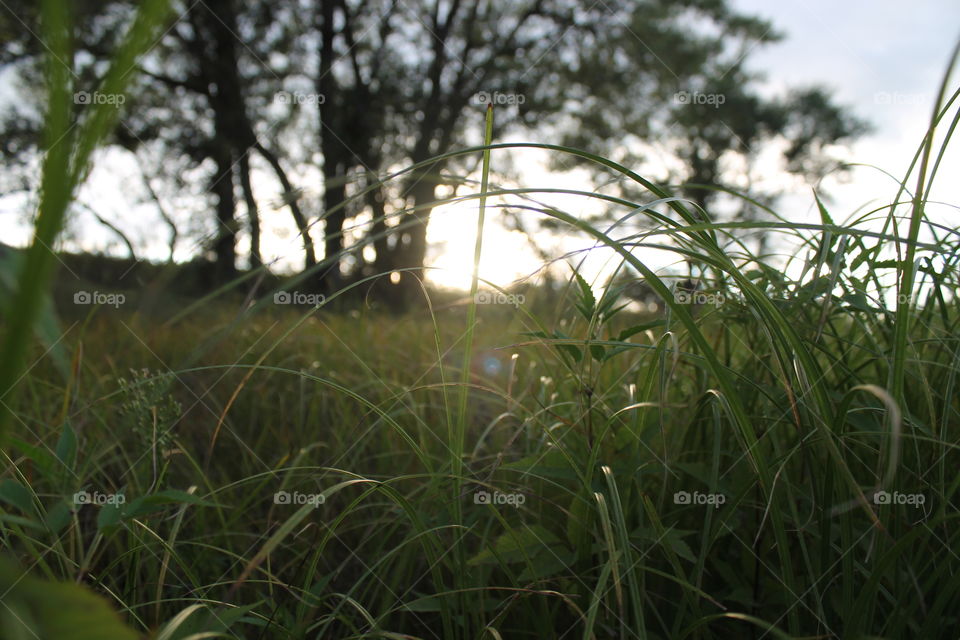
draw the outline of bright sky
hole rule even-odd
[[[875,126],[875,131],[856,142],[843,157],[852,162],[874,165],[901,179],[927,129],[934,101],[953,47],[960,36],[960,4],[954,0],[921,0],[910,4],[908,11],[902,2],[891,0],[852,1],[812,0],[772,3],[767,0],[731,0],[737,9],[769,19],[786,37],[780,42],[750,52],[751,67],[766,74],[763,91],[781,95],[788,86],[825,85],[833,90],[838,101]],[[432,277],[443,284],[464,287],[468,285],[473,253],[476,214],[459,207],[450,207],[431,222],[431,239],[446,243],[433,258],[433,265],[449,271]],[[868,204],[873,208],[892,202],[899,185],[875,169],[856,168],[846,183],[828,179],[823,186],[832,198],[828,206],[835,221],[841,222]],[[522,236],[494,228],[486,232],[480,275],[502,286],[534,270],[540,263],[524,249]],[[784,180],[777,174],[764,177],[788,191],[777,210],[790,221],[819,222],[809,187]],[[960,205],[960,149],[955,145],[944,160],[932,199]],[[590,189],[589,183],[548,175],[534,155],[522,165],[527,168],[527,185]],[[587,266],[595,271],[607,271],[616,264],[607,252],[593,252]],[[676,259],[661,252],[645,252],[642,259],[657,268],[668,268]],[[957,228],[957,212],[951,207],[927,208],[948,224]],[[590,244],[582,240],[564,242],[566,250],[586,247]],[[580,213],[579,202],[560,200],[570,213]],[[960,74],[955,72],[952,87],[956,87]]]

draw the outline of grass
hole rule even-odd
[[[164,320],[129,307],[61,307],[62,345],[72,366],[60,369],[30,337],[56,257],[49,250],[90,153],[106,129],[99,120],[47,159],[37,235],[4,327],[2,373],[5,466],[0,486],[2,637],[89,638],[553,638],[948,638],[959,628],[958,422],[958,233],[933,223],[924,207],[957,119],[946,79],[928,137],[918,149],[913,192],[905,179],[894,204],[837,224],[821,203],[821,224],[797,225],[773,216],[773,223],[716,223],[637,174],[602,158],[559,146],[492,144],[492,115],[488,114],[487,145],[457,153],[484,154],[483,183],[475,197],[487,216],[496,215],[495,199],[521,195],[490,188],[489,169],[503,150],[524,145],[584,157],[646,187],[656,205],[607,199],[620,215],[649,218],[650,233],[596,229],[564,211],[525,204],[596,241],[642,275],[668,305],[664,315],[633,314],[616,288],[592,286],[576,271],[560,293],[531,287],[522,305],[430,305],[399,315],[272,305],[272,291],[247,307],[224,291]],[[696,306],[641,261],[639,247],[665,247],[698,268],[713,304]],[[759,229],[802,246],[789,261],[753,253],[736,238]],[[60,2],[46,1],[46,16],[54,21]],[[68,94],[51,93],[53,115]],[[144,30],[160,21],[145,8]],[[51,136],[66,122],[52,117]]]

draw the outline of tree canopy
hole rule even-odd
[[[767,21],[735,11],[726,0],[632,1],[526,0],[506,3],[483,0],[250,0],[205,0],[177,5],[177,18],[139,64],[142,73],[112,137],[112,144],[134,156],[144,182],[129,195],[153,204],[173,243],[192,235],[195,257],[210,260],[215,283],[230,279],[244,257],[252,267],[260,266],[264,218],[286,208],[301,238],[304,268],[318,287],[329,289],[361,276],[407,268],[400,291],[413,287],[426,258],[427,228],[440,188],[456,186],[472,169],[471,158],[429,160],[474,142],[486,101],[498,105],[498,126],[603,154],[628,164],[642,162],[653,148],[677,161],[654,179],[673,184],[702,208],[710,207],[715,187],[731,186],[769,144],[781,144],[784,169],[812,180],[836,166],[830,147],[863,133],[865,125],[836,104],[822,87],[799,87],[778,98],[763,97],[747,64],[752,51],[781,37]],[[136,2],[74,2],[77,54],[70,64],[79,96],[88,94]],[[37,39],[35,4],[18,0],[0,17],[0,64],[14,69],[20,88],[36,86],[44,44]],[[22,168],[40,148],[38,110],[22,105],[3,113],[4,164]],[[185,193],[209,213],[202,231],[187,229],[170,212],[169,195]],[[258,171],[276,184],[274,194],[256,193],[251,175]],[[415,163],[419,167],[399,181],[382,182],[389,172]],[[84,97],[76,98],[75,117],[82,115]],[[23,90],[24,103],[40,98]]]

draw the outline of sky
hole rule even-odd
[[[818,85],[831,89],[836,101],[873,125],[874,129],[839,154],[850,162],[872,165],[902,179],[929,125],[934,102],[952,51],[960,35],[960,3],[955,0],[918,0],[909,4],[888,0],[851,0],[844,2],[824,0],[792,0],[780,3],[767,0],[731,0],[732,6],[743,12],[768,19],[784,37],[780,42],[759,47],[749,52],[748,67],[767,76],[759,88],[765,95],[782,95],[788,88]],[[828,207],[834,220],[841,223],[866,206],[877,207],[893,202],[899,184],[877,169],[853,168],[846,181],[827,179],[822,186],[829,196]],[[444,251],[435,255],[434,264],[449,270],[434,277],[447,285],[464,287],[468,283],[474,239],[463,234],[463,228],[473,228],[475,218],[459,211],[454,215],[440,215],[432,224],[431,235],[435,241],[447,241]],[[497,230],[495,226],[485,234],[486,252],[480,273],[503,287],[516,277],[525,275],[541,263],[521,250],[522,235]],[[765,177],[786,192],[776,210],[793,222],[819,222],[819,215],[809,186],[775,175]],[[955,144],[944,161],[930,198],[960,205],[960,148]],[[572,187],[571,179],[559,179],[540,168],[529,170],[530,183]],[[650,251],[642,257],[657,269],[669,271],[678,264],[674,256]],[[931,206],[927,210],[949,226],[958,227],[958,213],[951,206]],[[602,274],[615,266],[608,253],[599,251],[588,260],[589,268]],[[568,251],[591,245],[583,240],[561,243]],[[960,73],[954,73],[952,87],[956,88]],[[571,212],[577,212],[577,203],[568,202]]]
[[[767,76],[760,86],[763,93],[781,94],[789,87],[824,85],[832,89],[837,100],[876,128],[841,154],[848,160],[876,166],[901,178],[924,134],[950,52],[960,36],[960,3],[955,0],[918,0],[907,5],[890,0],[850,1],[800,0],[773,3],[768,0],[730,0],[741,11],[767,18],[786,37],[780,42],[750,51],[749,67]],[[429,230],[431,278],[438,284],[457,287],[469,286],[476,225],[476,202],[435,210]],[[130,159],[118,157],[102,166],[82,194],[88,202],[99,202],[102,214],[150,245],[146,255],[159,259],[165,258],[165,240],[149,207],[131,208],[110,193],[127,186],[118,183],[115,163],[121,168]],[[493,209],[488,217],[480,275],[502,286],[534,272],[541,264],[522,234],[502,228]],[[834,220],[843,221],[866,205],[879,206],[891,202],[897,190],[896,182],[876,169],[857,168],[846,183],[828,179],[822,186],[831,197],[829,205]],[[520,157],[523,185],[593,189],[586,174],[556,175],[546,169],[544,155],[531,151]],[[809,187],[776,174],[763,177],[787,192],[776,209],[790,221],[815,222],[818,218]],[[932,199],[960,204],[960,153],[955,146],[945,159]],[[264,237],[264,256],[278,258],[280,265],[292,266],[300,256],[295,235],[282,228]],[[5,242],[21,245],[26,242],[28,231],[10,202],[0,203],[0,228]],[[592,245],[582,238],[539,235],[538,239],[556,256]],[[122,255],[122,249],[104,228],[94,223],[84,227],[85,244],[96,248],[112,246]],[[590,252],[586,267],[599,281],[612,264],[604,252]],[[569,198],[544,198],[575,215],[585,215],[597,207]],[[645,252],[643,259],[658,269],[670,270],[677,260],[665,253]],[[957,213],[945,205],[934,211],[945,222],[957,228]],[[272,219],[286,219],[286,212],[275,212]],[[960,75],[954,74],[954,88]]]

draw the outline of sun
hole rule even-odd
[[[427,240],[430,247],[427,258],[428,278],[438,286],[465,290],[470,288],[473,269],[479,205],[476,199],[439,206],[431,214]],[[502,208],[488,206],[486,212],[479,275],[481,282],[485,280],[501,287],[506,287],[518,279],[526,277],[537,271],[542,265],[530,247],[530,240],[521,232],[507,229],[502,222]]]

